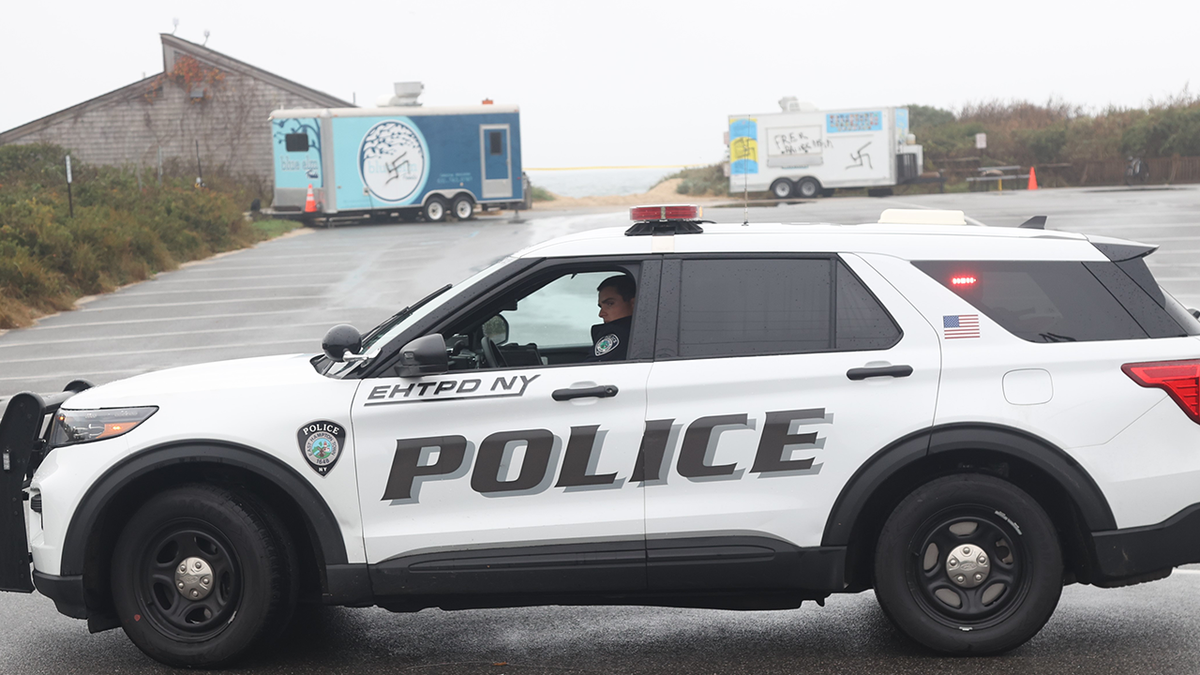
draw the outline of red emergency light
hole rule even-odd
[[[951,285],[960,288],[974,286],[978,281],[976,277],[967,275],[963,275],[959,276],[951,277]]]
[[[663,205],[659,206],[639,206],[631,208],[630,213],[631,220],[637,222],[683,220],[689,221],[698,220],[702,214],[702,208],[696,205]]]

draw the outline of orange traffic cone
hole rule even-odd
[[[305,200],[304,212],[309,213],[315,212],[317,211],[312,184],[309,184],[307,189],[306,202]]]
[[[1028,185],[1027,190],[1037,190],[1038,186],[1036,176],[1035,168],[1031,166],[1029,176]]]

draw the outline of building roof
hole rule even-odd
[[[279,76],[206,47],[169,34],[160,34],[163,52],[164,73],[171,71],[179,55],[185,54],[225,71],[235,72],[263,81],[283,90],[312,101],[315,107],[351,108],[353,104]],[[23,137],[95,108],[101,107],[111,102],[124,100],[131,96],[144,94],[147,86],[161,74],[157,74],[0,133],[0,145],[17,141]]]

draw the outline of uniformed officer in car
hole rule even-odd
[[[605,279],[597,288],[598,295],[599,317],[605,322],[592,326],[593,351],[588,361],[620,361],[626,358],[636,292],[636,283],[630,275],[617,275]]]

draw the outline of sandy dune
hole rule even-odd
[[[555,200],[546,202],[535,202],[534,209],[552,210],[594,207],[675,204],[701,204],[729,200],[721,197],[685,195],[675,192],[682,179],[676,178],[664,181],[647,192],[633,195],[597,196],[578,198],[555,195]]]

